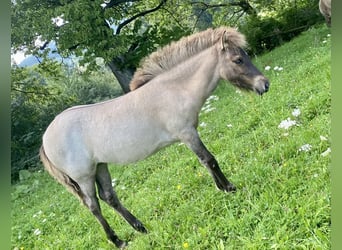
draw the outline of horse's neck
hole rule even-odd
[[[218,56],[216,48],[212,47],[201,52],[176,66],[170,70],[156,77],[147,84],[143,92],[154,93],[156,89],[165,88],[168,95],[183,96],[188,104],[194,109],[194,113],[199,112],[205,101],[216,87],[219,80],[220,79],[218,67]]]
[[[218,66],[218,56],[217,51],[215,47],[211,47],[188,60],[182,65],[183,77],[183,81],[184,87],[188,92],[192,94],[194,98],[198,98],[201,106],[204,102],[214,90],[217,86],[220,76]]]

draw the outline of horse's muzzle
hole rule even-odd
[[[270,84],[268,80],[268,79],[263,76],[259,76],[256,80],[255,92],[256,92],[260,95],[262,95],[267,92],[268,92]]]

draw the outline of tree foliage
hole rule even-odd
[[[319,16],[318,5],[314,0],[229,0],[225,1],[211,0],[143,0],[112,0],[108,1],[98,0],[17,0],[12,2],[12,46],[14,50],[26,48],[30,53],[36,53],[42,49],[47,49],[48,42],[56,41],[58,52],[64,56],[76,55],[81,57],[81,64],[87,64],[90,69],[96,68],[95,58],[99,57],[103,58],[116,74],[115,70],[128,74],[132,74],[140,60],[158,47],[189,33],[199,29],[204,29],[211,26],[228,25],[243,28],[248,33],[259,26],[262,32],[266,33],[265,40],[279,34],[275,29],[287,29],[286,25],[296,28],[306,22],[308,27],[316,22]],[[268,29],[270,25],[274,25],[272,33]],[[37,47],[37,40],[42,42]]]
[[[272,49],[290,40],[312,26],[323,21],[323,20],[318,11],[318,7],[317,2],[304,0],[286,1],[268,1],[271,5],[259,5],[259,14],[248,16],[245,23],[240,26],[242,32],[246,34],[251,50],[253,54],[259,54]]]
[[[11,97],[11,149],[12,153],[11,157],[12,167],[12,179],[18,176],[18,170],[34,166],[38,160],[37,149],[39,146],[40,140],[39,136],[41,136],[43,128],[47,126],[47,121],[50,121],[54,117],[51,117],[57,107],[60,99],[55,97],[59,96],[58,89],[48,85],[43,75],[36,71],[31,71],[24,68],[12,67]],[[48,108],[50,103],[55,103],[49,112],[45,113],[46,108]]]

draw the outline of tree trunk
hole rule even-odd
[[[124,68],[120,67],[116,60],[117,59],[115,59],[108,63],[108,65],[116,78],[121,87],[124,92],[124,93],[128,93],[130,91],[129,84],[133,76],[135,70],[131,68]]]

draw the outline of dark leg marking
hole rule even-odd
[[[91,212],[102,226],[106,234],[108,239],[117,247],[119,248],[123,248],[127,245],[125,241],[120,240],[113,230],[111,228],[106,220],[103,216],[101,212],[101,209],[96,194],[94,181],[95,180],[90,178],[86,182],[82,183],[78,182],[78,184],[80,188],[80,193],[82,193],[81,198],[84,204]]]
[[[228,192],[232,192],[236,191],[236,187],[231,183],[227,179],[222,172],[214,156],[210,153],[201,140],[198,135],[197,131],[194,128],[182,137],[182,140],[198,157],[201,163],[206,167],[213,178],[217,188],[223,191]]]
[[[96,182],[98,189],[98,191],[100,198],[117,211],[134,229],[138,231],[143,233],[147,233],[147,231],[143,224],[123,206],[119,200],[112,186],[110,174],[108,170],[107,164],[103,163],[99,163],[97,167],[96,176]]]

